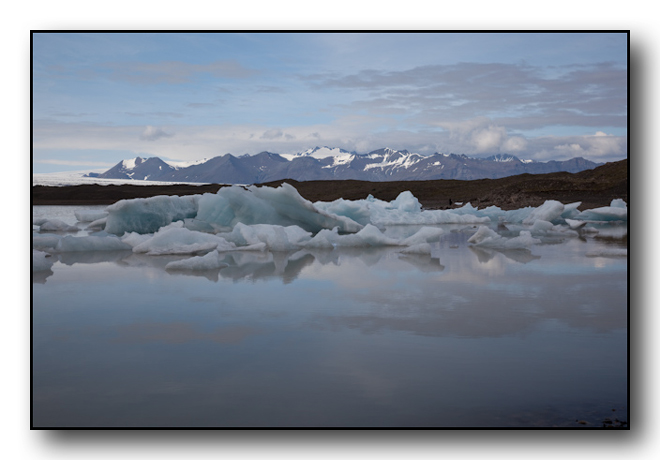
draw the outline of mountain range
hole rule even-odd
[[[89,173],[87,177],[182,182],[192,182],[234,184],[251,184],[268,182],[284,179],[293,179],[298,181],[321,180],[344,180],[349,179],[375,182],[390,181],[449,179],[468,180],[489,178],[494,179],[526,173],[539,174],[564,171],[573,173],[594,168],[602,164],[593,162],[580,157],[564,161],[539,162],[520,159],[510,154],[498,154],[483,158],[472,158],[462,154],[435,154],[426,156],[404,150],[399,151],[387,148],[376,150],[366,154],[358,154],[337,148],[317,147],[295,154],[279,154],[268,152],[238,157],[230,154],[189,163],[167,162],[157,157],[143,159],[139,157],[122,161],[104,173]]]

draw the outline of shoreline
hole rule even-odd
[[[556,200],[566,204],[581,201],[580,210],[609,206],[612,199],[621,198],[628,203],[628,159],[577,173],[562,172],[534,175],[525,174],[497,179],[408,181],[372,182],[353,180],[323,181],[298,181],[287,179],[254,185],[276,187],[286,182],[295,187],[302,197],[310,201],[333,201],[340,198],[351,200],[365,199],[369,195],[384,201],[394,200],[401,192],[408,190],[418,199],[424,209],[450,209],[469,202],[475,207],[482,208],[494,205],[506,210],[523,208],[529,206],[539,206],[547,200]],[[185,195],[215,193],[221,188],[229,185],[214,184],[130,185],[103,185],[87,184],[70,186],[31,186],[31,205],[109,205],[123,199],[144,198],[160,195]]]

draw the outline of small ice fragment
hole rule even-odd
[[[58,219],[53,219],[47,221],[40,226],[40,232],[77,232],[79,231],[78,227],[69,225],[62,221]]]
[[[585,226],[587,222],[580,221],[566,218],[565,220],[568,226],[572,229],[579,229]]]
[[[77,210],[73,212],[75,213],[76,219],[80,222],[92,222],[107,217],[108,213],[104,210]]]
[[[50,254],[38,250],[32,249],[32,271],[35,272],[39,271],[50,270],[55,260]]]

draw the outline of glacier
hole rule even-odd
[[[33,271],[48,270],[58,258],[66,254],[102,251],[128,251],[146,256],[176,256],[184,259],[167,262],[167,270],[203,270],[227,268],[225,253],[252,251],[291,252],[306,250],[333,250],[337,248],[362,248],[391,247],[403,254],[429,255],[435,250],[433,245],[449,235],[446,225],[454,226],[452,230],[468,234],[467,245],[492,250],[528,250],[535,245],[553,243],[563,239],[617,232],[616,228],[627,225],[627,203],[617,198],[609,206],[579,211],[579,202],[566,204],[550,199],[540,206],[505,211],[494,205],[480,210],[468,203],[460,207],[446,210],[425,210],[411,192],[405,191],[389,202],[370,197],[360,200],[337,200],[330,202],[312,202],[303,198],[292,185],[284,183],[280,187],[234,186],[221,188],[218,192],[186,196],[159,196],[118,201],[102,210],[75,211],[77,222],[90,224],[84,229],[55,219],[34,218],[33,223]],[[601,256],[627,256],[627,251],[618,250]]]

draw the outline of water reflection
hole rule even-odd
[[[536,244],[529,250],[503,250],[479,248],[466,244],[474,228],[450,228],[431,247],[431,254],[404,254],[398,247],[277,252],[227,252],[221,256],[228,267],[206,271],[172,271],[166,265],[187,256],[150,256],[124,251],[55,254],[51,270],[33,273],[33,414],[35,426],[575,426],[575,420],[587,420],[591,426],[600,426],[602,414],[624,417],[627,397],[627,258],[586,256],[607,247],[627,248],[627,232],[609,225],[606,239],[587,234],[555,244]]]

